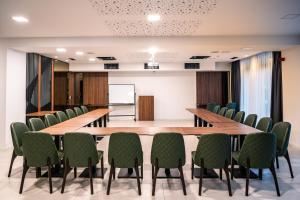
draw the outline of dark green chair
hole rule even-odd
[[[220,111],[220,105],[216,105],[213,110],[212,112],[217,113]]]
[[[59,122],[55,116],[56,115],[50,114],[46,114],[45,117],[45,123],[47,127],[49,127],[59,123]]]
[[[232,119],[237,122],[242,123],[244,122],[245,112],[244,111],[241,111],[237,112],[234,118]]]
[[[186,190],[183,171],[182,168],[185,164],[186,160],[185,155],[185,149],[184,140],[182,135],[178,133],[158,133],[154,136],[151,151],[152,176],[153,178],[152,194],[154,197],[155,193],[156,181],[159,168],[171,169],[172,168],[177,168],[179,169],[182,186],[184,195],[186,195]]]
[[[231,119],[232,119],[235,113],[235,110],[234,109],[230,109],[226,111],[225,117]]]
[[[257,116],[256,114],[249,114],[246,118],[244,122],[244,124],[254,128],[256,126]]]
[[[29,125],[32,131],[39,131],[46,128],[46,127],[43,121],[39,118],[30,118],[29,121]]]
[[[231,102],[229,103],[225,106],[229,109],[233,109],[236,110],[237,106],[237,104],[235,102]]]
[[[75,168],[74,169],[74,176],[76,179],[77,171],[77,167],[81,167],[88,168],[90,182],[91,194],[93,194],[93,174],[92,169],[94,169],[101,159],[101,168],[102,178],[104,177],[103,158],[103,151],[97,151],[95,141],[92,135],[85,133],[77,133],[66,133],[64,136],[64,166],[65,166],[62,186],[61,193],[65,192],[64,191],[66,180],[67,175],[71,167]]]
[[[215,106],[219,105],[215,103],[208,103],[206,107],[206,109],[212,112],[213,112],[213,111],[215,107]]]
[[[64,113],[66,112],[61,111],[57,111],[56,114],[57,118],[60,123],[64,121],[68,120],[68,118],[66,114]]]
[[[66,113],[68,117],[68,119],[70,119],[76,117],[76,116],[75,112],[71,109],[66,109]]]
[[[10,166],[9,168],[8,177],[10,177],[13,164],[14,161],[17,156],[23,156],[22,138],[23,137],[25,133],[29,131],[29,129],[25,123],[19,122],[15,122],[10,125],[10,127],[12,140],[14,149],[13,149]]]
[[[82,110],[80,110],[82,109],[78,107],[74,107],[75,114],[78,116],[84,114]]]
[[[226,112],[228,109],[227,107],[222,107],[218,113],[220,115],[224,116]]]
[[[111,186],[112,176],[116,177],[115,176],[115,168],[132,168],[135,170],[136,174],[138,189],[138,194],[141,195],[141,190],[140,179],[143,178],[143,153],[141,144],[139,136],[135,133],[124,133],[120,132],[118,133],[113,133],[110,137],[109,143],[108,158],[109,163],[111,167],[110,172],[108,185],[107,190],[107,195],[109,195]],[[141,167],[141,176],[140,178],[139,172],[139,167]]]
[[[276,158],[277,168],[279,168],[278,156],[279,157],[283,157],[287,160],[289,167],[291,177],[294,178],[293,172],[289,155],[288,148],[290,136],[291,128],[291,124],[288,122],[279,122],[275,124],[271,132],[275,134],[277,137],[277,145]]]
[[[88,108],[86,106],[82,105],[81,108],[83,112],[84,113],[85,113],[89,112]]]
[[[272,119],[269,117],[264,117],[262,118],[258,121],[258,122],[256,126],[256,129],[260,130],[264,132],[270,132],[272,128]]]
[[[229,174],[228,166],[230,162],[231,156],[231,145],[230,136],[225,134],[211,134],[207,135],[204,135],[200,138],[198,143],[197,150],[192,152],[192,180],[194,176],[194,164],[200,167],[199,193],[200,196],[202,191],[202,187],[203,169],[220,169],[220,176],[223,168],[226,175],[228,187],[229,196],[232,196]]]
[[[276,188],[277,194],[280,197],[280,193],[275,170],[274,165],[274,160],[276,156],[276,138],[275,134],[265,133],[255,133],[246,136],[245,140],[240,152],[234,152],[232,155],[231,171],[234,172],[234,165],[237,164],[246,168],[246,190],[245,195],[248,196],[249,180],[250,172],[250,168],[261,169],[269,168],[273,176]],[[233,180],[233,173],[231,173],[231,177]]]
[[[52,193],[52,177],[51,170],[54,165],[60,164],[60,161],[63,156],[57,150],[52,138],[49,134],[40,132],[27,132],[22,138],[22,143],[24,160],[22,177],[21,182],[20,189],[19,193],[22,193],[25,177],[29,167],[34,167],[39,168],[47,166],[48,168],[48,177],[49,181],[50,193]]]

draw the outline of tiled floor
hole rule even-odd
[[[203,193],[201,197],[198,196],[198,179],[191,180],[190,162],[189,153],[197,144],[197,140],[193,137],[185,138],[187,157],[187,163],[184,168],[184,172],[187,188],[187,196],[184,197],[179,179],[158,179],[156,188],[157,188],[155,197],[151,197],[151,168],[147,158],[150,154],[151,144],[152,140],[148,137],[142,138],[143,150],[145,154],[145,162],[144,179],[142,182],[142,196],[137,195],[136,179],[116,179],[112,184],[111,195],[106,196],[106,188],[108,180],[108,172],[106,172],[104,180],[100,179],[94,179],[94,195],[90,195],[89,179],[78,178],[73,180],[73,173],[69,174],[64,194],[60,193],[62,178],[53,178],[54,193],[50,195],[47,178],[35,179],[35,170],[30,170],[26,177],[23,195],[18,194],[22,169],[22,158],[17,158],[14,164],[11,178],[7,178],[7,173],[12,149],[4,150],[0,151],[0,199],[36,199],[40,200],[55,199],[115,199],[119,200],[136,199],[168,199],[172,200],[181,199],[250,199],[277,199],[274,183],[269,171],[264,170],[264,180],[250,180],[250,193],[249,197],[244,197],[245,185],[245,179],[235,179],[232,181],[233,197],[229,197],[227,191],[227,186],[225,180],[221,181],[218,179],[204,179],[203,186]],[[279,199],[300,199],[300,150],[290,148],[291,153],[291,157],[295,178],[291,180],[286,161],[280,158],[280,169],[277,169],[279,184],[282,196]],[[193,126],[193,121],[167,121],[145,122],[117,121],[111,121],[108,126]],[[107,151],[107,139],[105,139],[98,144],[98,148]]]

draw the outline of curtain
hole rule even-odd
[[[281,56],[281,52],[273,52],[273,61],[272,78],[271,97],[271,116],[273,120],[273,123],[280,122],[278,121],[283,121],[283,109],[282,90],[282,71]]]
[[[272,52],[265,52],[240,61],[241,83],[240,108],[241,110],[245,111],[246,115],[253,113],[258,115],[258,118],[270,116],[271,104],[271,96],[272,74],[272,67],[273,61],[272,56],[273,58]]]
[[[239,111],[240,109],[240,104],[241,86],[241,81],[240,66],[240,62],[239,60],[237,61],[232,62],[231,69],[231,94],[232,102],[235,102],[237,106],[236,109],[236,111]]]

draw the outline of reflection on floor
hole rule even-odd
[[[62,178],[53,178],[53,194],[49,195],[49,187],[47,178],[35,179],[35,170],[31,169],[27,175],[22,196],[18,194],[20,183],[22,168],[22,158],[18,157],[14,164],[11,177],[7,179],[7,173],[12,151],[12,149],[0,150],[0,198],[5,200],[12,199],[37,199],[41,200],[54,199],[120,199],[124,200],[129,199],[199,199],[198,192],[199,179],[191,180],[190,161],[190,151],[196,148],[197,140],[192,136],[185,137],[187,158],[187,163],[184,168],[184,172],[187,188],[187,196],[184,197],[179,179],[157,179],[156,194],[154,198],[151,195],[152,182],[151,177],[151,168],[149,161],[152,140],[149,136],[141,138],[142,142],[145,160],[144,180],[142,182],[142,196],[138,196],[136,181],[135,179],[117,179],[112,182],[111,193],[108,197],[106,194],[106,188],[108,180],[108,171],[106,172],[104,180],[100,179],[94,179],[94,195],[90,195],[89,179],[80,178],[73,179],[73,171],[69,174],[64,194],[60,193],[61,186],[62,182]],[[258,180],[250,180],[249,198],[244,196],[245,190],[245,179],[236,179],[232,180],[233,197],[229,197],[227,191],[227,186],[225,180],[213,179],[204,179],[202,199],[277,199],[274,183],[271,175],[268,170],[264,170],[264,178],[262,181]],[[299,199],[300,193],[300,150],[290,147],[291,157],[295,178],[291,179],[288,169],[288,165],[284,159],[280,159],[280,169],[277,169],[279,184],[282,195],[281,199]],[[162,121],[148,122],[118,121],[114,120],[109,122],[109,126],[193,126],[193,121]],[[99,149],[103,149],[107,154],[107,148],[108,138],[105,138],[97,144]]]

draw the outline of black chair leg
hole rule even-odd
[[[263,176],[263,169],[259,169],[259,180],[262,180]]]
[[[151,170],[152,180],[154,177],[154,165],[151,165]]]
[[[152,182],[153,186],[152,184],[152,196],[156,195],[155,194],[156,180],[159,169],[158,166],[157,162],[156,160],[156,165],[154,167],[154,174]]]
[[[250,167],[250,162],[248,158],[247,160],[246,175],[246,190],[245,195],[248,196],[249,190],[249,181]]]
[[[191,168],[191,179],[194,179],[194,162],[192,157]]]
[[[276,166],[278,170],[279,168],[279,163],[278,156],[276,156]]]
[[[202,186],[203,172],[203,167],[201,167],[200,170],[199,184],[199,190],[198,195],[201,196],[202,190]]]
[[[278,196],[280,196],[280,192],[277,179],[276,172],[274,166],[274,165],[272,162],[270,169],[271,173],[272,173],[275,184],[277,195]]]
[[[27,163],[25,159],[24,162],[23,167],[23,171],[22,175],[20,188],[19,193],[22,194],[24,182],[26,174],[29,168],[27,165]]]
[[[9,178],[11,176],[11,172],[14,161],[17,156],[13,150],[12,154],[11,161],[9,169],[8,176]]]
[[[143,170],[143,165],[142,163],[141,170],[141,178],[143,181],[143,173],[144,175]]]
[[[92,167],[93,167],[91,163],[92,163],[91,159],[90,157],[88,162],[89,174],[90,184],[91,194],[95,193],[94,192],[93,187],[93,171]]]
[[[101,161],[101,173],[102,177],[100,178],[104,179],[104,161],[102,156]]]
[[[288,150],[284,156],[288,163],[291,176],[291,178],[294,178],[293,172],[291,164],[289,155]]]
[[[234,170],[234,159],[232,159],[231,166],[231,180],[233,180]]]
[[[186,189],[184,177],[182,166],[179,166],[180,177],[183,189],[183,190],[184,195],[188,195],[186,193]]]
[[[139,172],[138,162],[136,159],[135,164],[135,169],[137,181],[138,189],[138,194],[141,195],[141,186]]]
[[[61,193],[64,193],[65,184],[66,182],[66,178],[68,173],[69,167],[68,161],[67,160],[64,164],[64,171],[63,180],[62,184]]]
[[[232,196],[231,183],[230,182],[229,173],[228,166],[225,166],[224,169],[226,176],[228,188],[229,196]]]
[[[77,176],[77,167],[74,167],[74,178],[78,177]]]
[[[41,168],[40,167],[36,167],[36,178],[42,177],[41,176]]]
[[[52,169],[51,165],[51,161],[50,158],[47,158],[48,173],[49,184],[50,194],[52,194],[52,174],[51,167]]]
[[[115,180],[116,168],[113,168],[113,180]]]
[[[111,167],[110,171],[108,184],[107,191],[107,195],[111,194],[110,193],[111,182],[113,174],[115,170],[114,167],[114,163],[112,159],[112,161]]]
[[[222,169],[219,169],[219,175],[221,181],[222,179]]]

